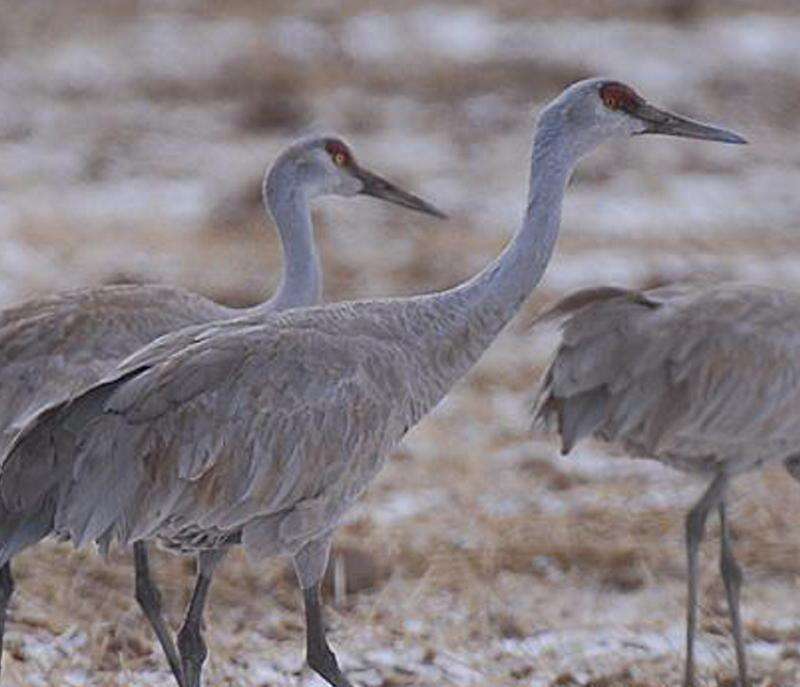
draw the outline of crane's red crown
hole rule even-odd
[[[644,103],[644,99],[640,96],[632,89],[624,84],[617,82],[609,82],[600,87],[600,96],[605,106],[611,110],[620,110],[630,113],[634,112],[638,107]]]
[[[325,149],[331,157],[332,160],[337,166],[342,167],[350,165],[353,160],[352,154],[347,146],[341,141],[334,139],[329,139],[325,145]]]

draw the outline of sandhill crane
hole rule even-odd
[[[584,290],[567,298],[542,317],[564,318],[562,338],[556,356],[546,373],[538,400],[535,423],[559,429],[565,454],[583,437],[591,436],[620,445],[629,456],[653,458],[675,468],[710,478],[710,484],[686,517],[688,580],[685,686],[695,685],[694,645],[697,619],[698,551],[709,512],[717,508],[721,525],[720,569],[726,592],[735,646],[739,685],[747,686],[747,667],[739,605],[742,572],[733,555],[725,509],[727,486],[733,477],[772,461],[784,460],[789,471],[797,477],[799,378],[797,355],[800,344],[800,294],[786,290],[729,283],[713,285],[680,284],[644,291],[603,288]]]
[[[29,518],[54,518],[53,528],[79,546],[89,541],[130,543],[155,539],[177,552],[212,551],[242,542],[251,557],[290,554],[305,598],[307,664],[335,687],[350,687],[327,641],[321,620],[319,584],[326,567],[332,534],[340,519],[380,469],[387,453],[477,361],[539,282],[556,241],[565,186],[577,161],[604,140],[646,133],[662,133],[736,143],[743,140],[733,133],[687,120],[651,106],[626,85],[604,79],[592,79],[572,85],[540,114],[535,136],[527,210],[522,225],[501,255],[473,278],[449,290],[416,297],[352,302],[294,310],[256,322],[228,322],[168,335],[130,357],[100,383],[68,404],[54,404],[28,425],[8,454],[0,480],[0,494],[8,509]],[[195,665],[188,687],[197,687],[205,651],[197,614],[190,611],[193,641],[187,659]]]
[[[273,297],[253,308],[235,309],[226,307],[175,286],[119,286],[90,289],[34,300],[0,311],[0,423],[0,446],[4,451],[18,429],[46,403],[70,398],[111,372],[122,359],[163,334],[191,325],[236,317],[263,318],[269,314],[294,307],[317,304],[321,297],[322,275],[313,232],[309,203],[316,197],[326,195],[352,196],[363,193],[438,217],[444,216],[434,207],[357,165],[348,146],[339,137],[319,136],[300,139],[283,151],[265,175],[262,189],[265,205],[277,224],[285,260],[281,282]],[[9,559],[20,549],[48,534],[50,524],[7,512],[0,503],[0,649],[7,605],[13,589]],[[161,614],[159,593],[150,579],[146,546],[140,541],[134,547],[137,598],[162,645],[176,678],[180,681],[180,662]]]

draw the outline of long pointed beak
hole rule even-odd
[[[397,187],[381,177],[360,167],[355,167],[352,171],[353,175],[362,182],[363,186],[359,193],[381,199],[385,201],[442,219],[447,219],[447,215],[426,201]]]
[[[646,123],[648,127],[639,133],[644,134],[659,134],[697,139],[708,140],[734,144],[747,144],[746,139],[732,131],[704,124],[657,108],[643,101],[630,115]]]

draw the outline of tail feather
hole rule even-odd
[[[124,419],[119,416],[106,415],[97,421],[103,424],[89,433],[86,441],[79,444],[72,477],[59,503],[56,524],[57,530],[66,532],[78,547],[88,542],[103,538],[116,519],[137,496],[129,485],[136,484],[142,464],[130,456],[141,448],[134,428],[126,425]]]
[[[608,402],[608,394],[604,388],[597,388],[569,398],[560,398],[552,394],[551,390],[543,390],[538,397],[533,416],[532,429],[544,432],[556,432],[560,435],[562,444],[561,452],[564,456],[569,453],[578,441],[590,435],[602,424],[606,417]]]
[[[559,432],[562,443],[562,453],[568,454],[578,441],[599,431],[608,420],[612,407],[612,386],[624,377],[629,354],[630,318],[641,312],[641,305],[651,311],[662,305],[638,291],[609,287],[601,287],[581,290],[570,295],[540,315],[534,322],[534,326],[562,319],[562,341],[546,372],[534,405],[533,428]]]
[[[19,433],[9,448],[0,471],[0,498],[7,509],[15,513],[34,511],[43,500],[71,481],[76,450],[76,438],[89,421],[102,414],[105,402],[114,389],[113,383],[92,389],[74,402],[64,402],[43,410]]]
[[[124,378],[92,388],[78,398],[46,408],[30,421],[19,433],[9,448],[0,470],[0,560],[7,561],[17,553],[40,540],[55,530],[61,531],[56,515],[72,484],[75,471],[81,456],[79,437],[86,425],[104,414],[107,400]],[[106,486],[96,495],[96,502],[106,502],[113,497],[113,489]],[[88,528],[75,529],[82,536],[75,538],[77,544],[85,541]],[[99,537],[104,532],[94,528],[90,531]]]
[[[784,465],[786,470],[795,480],[800,481],[800,455],[794,455],[784,460]]]
[[[5,565],[16,555],[25,549],[37,543],[52,533],[55,504],[51,499],[47,499],[40,508],[31,513],[15,514],[0,506],[0,566]]]
[[[561,410],[559,422],[562,445],[562,454],[567,455],[578,441],[592,434],[602,423],[606,416],[608,394],[604,388],[597,388],[566,399],[560,404]]]

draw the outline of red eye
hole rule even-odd
[[[615,110],[621,110],[629,112],[633,111],[642,101],[641,97],[630,88],[620,83],[612,82],[604,85],[600,90],[600,96],[604,104],[608,109]]]
[[[348,165],[352,159],[350,152],[344,144],[336,140],[331,140],[326,143],[325,148],[335,165],[342,167]]]

